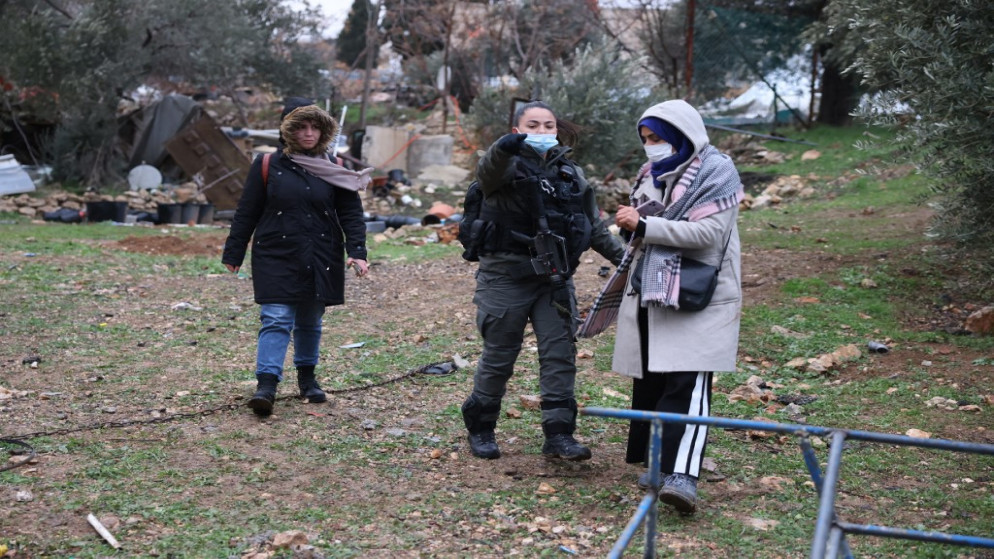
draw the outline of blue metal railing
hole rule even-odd
[[[649,457],[650,488],[609,554],[612,559],[620,558],[641,525],[645,527],[645,559],[656,558],[655,545],[657,526],[657,495],[660,482],[659,466],[661,458],[663,424],[668,423],[703,425],[729,429],[746,429],[783,433],[801,437],[800,444],[805,462],[819,495],[819,511],[811,546],[810,559],[834,559],[841,554],[848,559],[853,558],[845,537],[846,533],[914,540],[994,549],[994,539],[981,537],[854,524],[840,521],[835,512],[836,489],[841,467],[843,444],[846,438],[902,446],[921,447],[994,456],[994,445],[937,439],[929,439],[856,430],[845,430],[798,424],[789,424],[711,417],[702,417],[670,413],[591,407],[582,409],[580,414],[651,422]],[[830,438],[829,458],[825,472],[822,472],[810,441],[810,435]]]

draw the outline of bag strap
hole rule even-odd
[[[723,248],[717,269],[720,272],[723,264],[724,256],[727,250],[728,244],[729,244],[732,231],[732,229],[730,229]],[[734,222],[733,225],[734,228]]]
[[[268,183],[269,165],[271,153],[264,153],[262,160],[262,165],[261,169],[263,181],[264,191],[266,188]]]

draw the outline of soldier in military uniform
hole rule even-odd
[[[558,119],[548,105],[537,101],[522,105],[515,114],[513,130],[496,141],[481,158],[477,168],[478,187],[484,196],[478,218],[465,225],[472,231],[467,249],[479,262],[474,302],[477,307],[477,325],[485,343],[474,379],[474,389],[461,407],[473,456],[495,460],[501,455],[494,432],[506,386],[522,346],[526,324],[530,320],[538,342],[542,429],[546,439],[541,452],[547,457],[576,461],[590,459],[591,451],[574,439],[577,409],[574,391],[576,370],[575,357],[576,306],[572,276],[583,252],[591,247],[617,266],[625,251],[619,239],[610,233],[600,218],[595,197],[580,168],[566,157],[572,149],[558,142],[569,144],[577,137],[574,125]]]

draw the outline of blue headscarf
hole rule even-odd
[[[671,171],[690,159],[695,148],[692,142],[679,130],[668,122],[655,117],[648,117],[641,120],[638,124],[637,130],[644,126],[648,128],[660,138],[673,146],[676,153],[657,162],[652,162],[650,174],[653,178],[653,183],[656,188],[663,188],[666,184],[659,182],[658,178]]]

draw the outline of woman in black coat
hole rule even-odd
[[[363,210],[359,193],[369,184],[368,170],[359,173],[343,168],[328,157],[327,150],[337,133],[337,125],[330,115],[305,98],[289,98],[283,112],[280,128],[281,149],[268,157],[260,156],[253,162],[225,244],[222,262],[230,272],[237,273],[244,259],[250,238],[252,242],[252,273],[255,301],[261,305],[261,326],[258,338],[256,376],[259,385],[248,405],[260,416],[271,415],[291,336],[294,343],[294,361],[301,396],[311,403],[325,402],[326,396],[317,383],[314,370],[318,360],[322,318],[326,306],[344,304],[344,277],[346,267],[354,267],[360,277],[368,273]]]

